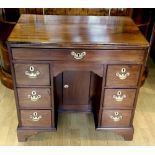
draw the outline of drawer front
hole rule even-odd
[[[67,60],[90,61],[97,61],[107,63],[114,61],[115,62],[121,62],[119,61],[127,62],[131,62],[142,63],[144,59],[145,51],[143,50],[101,50],[77,49],[44,49],[18,48],[12,48],[12,53],[13,59],[28,60]],[[118,56],[119,54],[119,58]]]
[[[140,72],[140,67],[142,66],[138,65],[109,65],[108,67],[106,81],[106,86],[116,86],[114,87],[119,86],[117,87],[125,86],[123,87],[128,86],[137,86]]]
[[[133,105],[135,97],[136,91],[136,89],[105,89],[104,103],[104,107],[122,108],[131,108]]]
[[[49,65],[47,64],[14,64],[16,80],[17,85],[50,85],[49,70]]]
[[[103,110],[101,125],[103,127],[126,127],[130,125],[131,113],[131,111],[129,110]]]
[[[21,110],[21,121],[22,127],[43,127],[43,128],[47,127],[51,127],[52,123],[51,115],[51,111],[49,110]]]
[[[19,103],[20,107],[23,108],[50,108],[51,106],[50,89],[48,88],[17,88]]]

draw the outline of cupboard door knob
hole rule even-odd
[[[40,72],[39,71],[35,71],[35,70],[34,66],[30,66],[29,69],[30,70],[25,71],[25,75],[26,75],[30,78],[37,78],[40,74]]]
[[[119,102],[123,101],[126,97],[125,93],[123,96],[121,91],[117,91],[117,95],[113,95],[113,99],[115,99],[115,101]]]
[[[31,101],[34,102],[38,101],[41,97],[41,95],[37,95],[36,91],[34,89],[31,93],[31,95],[28,95],[28,99],[29,97]]]
[[[31,120],[36,122],[40,120],[42,118],[41,114],[39,117],[37,112],[33,112],[32,116],[31,114],[30,117]]]
[[[123,116],[118,112],[114,112],[114,114],[109,117],[115,122],[118,122],[123,119]]]
[[[119,77],[120,80],[123,80],[127,78],[130,74],[129,72],[126,72],[126,68],[122,68],[121,71],[116,73],[116,76]]]
[[[85,50],[84,52],[79,52],[71,51],[71,55],[75,58],[74,59],[78,60],[83,59],[86,54]]]
[[[69,88],[69,85],[65,84],[64,87],[65,89]]]

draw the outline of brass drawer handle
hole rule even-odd
[[[77,53],[73,51],[71,51],[71,55],[75,58],[74,59],[78,60],[83,59],[86,54],[85,50],[84,52],[77,52]]]
[[[123,80],[127,78],[130,74],[129,72],[126,72],[126,68],[122,68],[120,74],[118,71],[116,74],[117,78],[118,76],[120,80]]]
[[[111,115],[110,117],[114,122],[118,122],[123,119],[123,116],[118,112],[114,112],[114,115]]]
[[[31,115],[30,114],[30,118],[32,121],[36,121],[35,122],[40,120],[42,118],[41,114],[39,117],[38,114],[39,113],[35,112]]]
[[[115,101],[119,102],[123,101],[126,97],[125,93],[123,96],[121,91],[117,91],[117,95],[113,95],[113,99],[115,99]]]
[[[31,101],[34,102],[38,101],[41,97],[41,95],[37,95],[36,91],[33,90],[31,93],[31,95],[28,95],[28,99],[29,97]]]
[[[36,77],[40,75],[40,72],[38,71],[35,72],[34,66],[30,66],[28,71],[25,71],[25,75],[26,75],[30,78],[38,78]]]

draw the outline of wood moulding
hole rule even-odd
[[[96,130],[101,131],[101,130],[105,130],[114,132],[119,135],[123,137],[125,139],[123,140],[129,141],[133,140],[134,128],[133,127],[129,127],[127,128],[96,128]]]

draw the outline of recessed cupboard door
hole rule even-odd
[[[63,73],[63,107],[65,107],[65,109],[80,109],[86,107],[88,107],[89,101],[89,95],[90,77],[90,72],[86,71],[66,71],[64,72]]]

